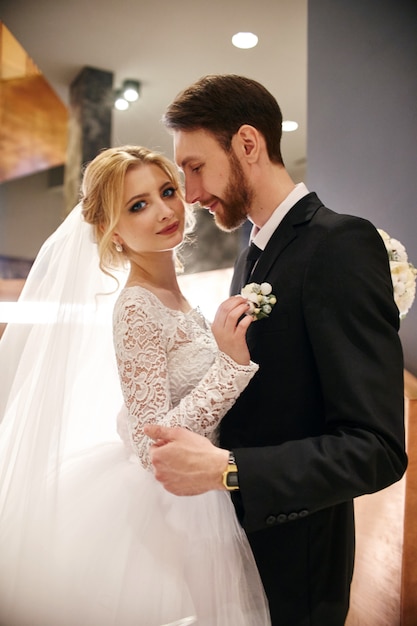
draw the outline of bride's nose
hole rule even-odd
[[[165,219],[170,218],[174,215],[174,211],[170,205],[168,203],[161,199],[161,200],[158,207],[159,217],[160,221]]]

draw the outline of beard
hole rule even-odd
[[[229,157],[230,173],[229,180],[222,199],[218,198],[222,208],[221,214],[217,210],[214,216],[216,225],[223,231],[230,232],[237,229],[246,221],[249,210],[253,200],[254,193],[248,182],[238,159],[232,149]]]

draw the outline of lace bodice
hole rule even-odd
[[[159,423],[169,426],[184,426],[216,441],[216,427],[259,368],[253,362],[246,366],[239,365],[219,350],[208,323],[196,308],[187,314],[167,307],[153,294],[139,285],[123,289],[114,308],[114,342],[121,385],[127,410],[119,416],[119,432],[124,440],[123,432],[127,432],[130,444],[144,467],[150,467],[149,452],[150,440],[143,433],[144,423]]]

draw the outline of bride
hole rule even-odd
[[[245,534],[239,526],[228,493],[220,489],[200,496],[176,497],[165,491],[153,477],[149,456],[150,441],[142,430],[146,423],[187,426],[215,441],[218,423],[259,368],[250,360],[244,336],[251,321],[246,300],[240,297],[229,298],[219,308],[212,326],[185,300],[176,281],[177,251],[189,227],[190,213],[184,203],[175,167],[163,156],[140,147],[126,146],[103,151],[88,165],[83,178],[82,201],[43,246],[33,266],[18,304],[21,308],[29,305],[39,311],[39,323],[9,324],[0,343],[1,378],[0,391],[0,625],[4,626],[155,626],[196,623],[200,626],[264,626],[270,624],[267,602]]]

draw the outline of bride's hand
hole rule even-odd
[[[246,341],[246,332],[253,319],[251,315],[245,315],[249,309],[249,305],[246,299],[240,296],[232,296],[222,303],[217,310],[212,326],[212,331],[220,350],[226,354],[237,363],[243,365],[248,365],[250,361],[250,356]]]

